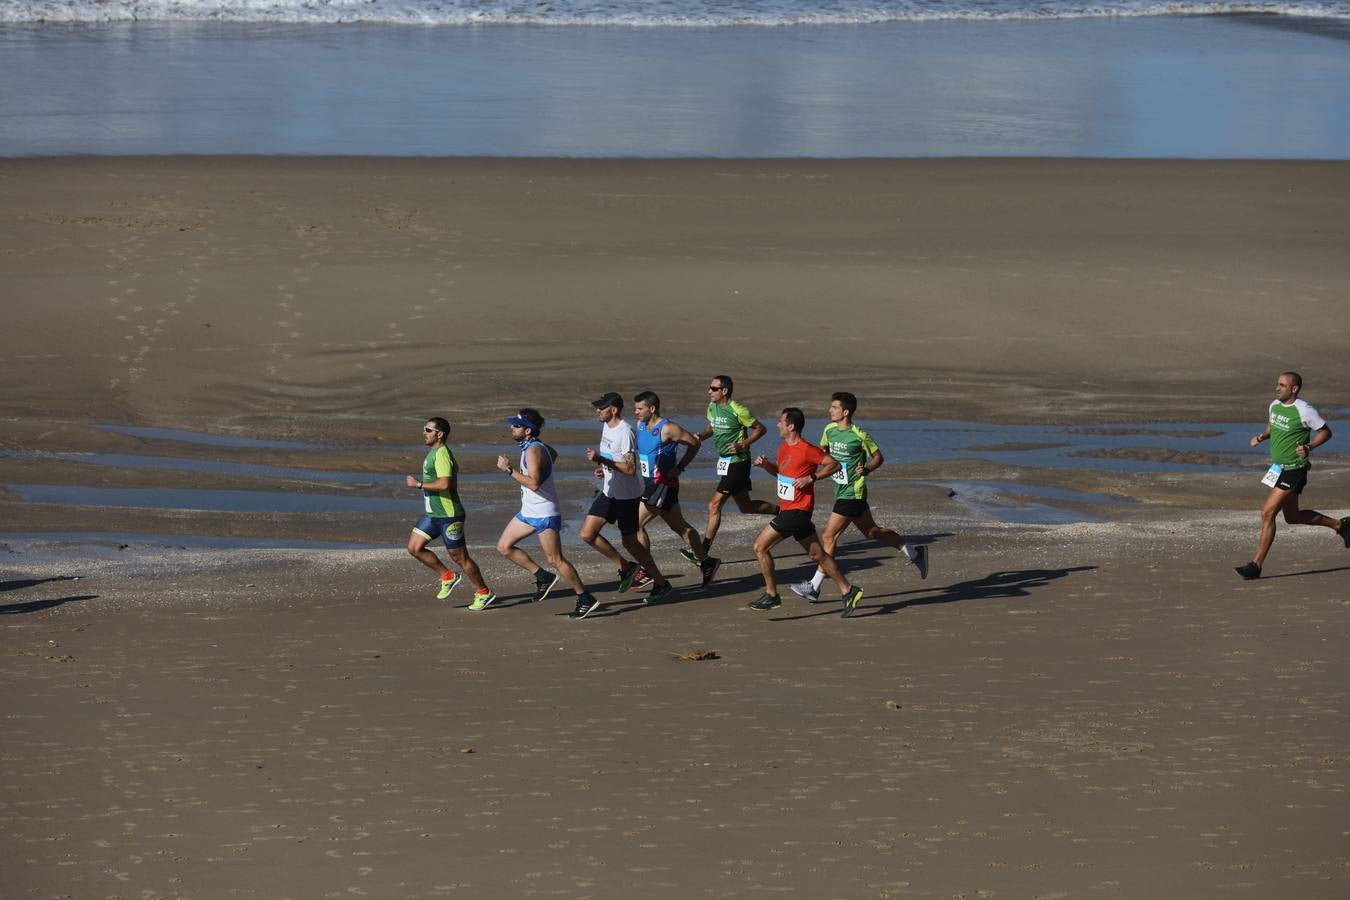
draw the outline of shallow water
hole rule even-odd
[[[141,439],[167,452],[151,455],[117,453],[9,452],[2,455],[48,460],[62,472],[48,483],[7,485],[23,502],[80,506],[259,513],[416,512],[417,499],[401,496],[404,473],[337,472],[246,462],[248,451],[258,449],[342,450],[346,453],[369,451],[387,459],[392,448],[380,445],[332,445],[207,434],[187,430],[106,425],[103,429]],[[1257,427],[1250,423],[1194,423],[1056,426],[875,419],[858,423],[876,440],[889,464],[932,467],[930,481],[954,488],[957,501],[1000,521],[1031,524],[1095,521],[1095,517],[1075,507],[1120,503],[1114,498],[1016,482],[947,482],[941,478],[943,464],[955,460],[980,460],[1009,466],[1113,472],[1242,472],[1241,466],[1258,468],[1265,455],[1246,443]],[[108,488],[82,485],[78,470],[84,466],[205,473],[263,480],[287,480],[289,490],[208,490],[169,488]],[[572,483],[593,481],[592,468],[584,459],[582,444],[558,444],[561,454],[556,478]],[[552,437],[583,442],[597,426],[592,420],[563,420],[551,424]],[[214,446],[240,459],[202,459],[171,456],[173,444]],[[692,465],[685,481],[706,486],[715,480],[715,455],[705,452]],[[516,452],[513,444],[455,443],[451,448],[463,455]],[[356,496],[324,493],[323,483],[370,486],[391,496]],[[465,484],[494,482],[504,477],[483,461],[484,470],[460,475]],[[824,427],[824,419],[808,420],[806,434],[814,439]],[[315,482],[321,489],[294,490],[296,481]],[[420,462],[421,448],[408,448],[410,464]],[[572,512],[578,521],[587,507],[584,501]],[[760,443],[767,451],[777,443],[768,436]]]
[[[954,491],[954,499],[968,508],[1000,521],[1015,524],[1063,524],[1101,522],[1102,518],[1080,510],[1054,505],[1054,501],[1090,505],[1124,505],[1134,502],[1102,494],[1049,487],[992,481],[954,481],[942,483]]]

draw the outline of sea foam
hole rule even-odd
[[[1051,19],[1258,14],[1305,18],[1350,18],[1350,0],[1325,0],[1309,3],[1267,2],[1158,2],[1154,0],[1111,0],[1095,3],[1067,0],[759,0],[470,0],[10,0],[0,6],[0,24],[73,23],[106,23],[140,21],[205,21],[318,24],[371,23],[458,26],[521,24],[552,26],[695,27],[867,24],[904,21]]]

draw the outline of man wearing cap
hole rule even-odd
[[[603,479],[600,492],[596,496],[584,522],[580,535],[582,539],[617,566],[619,573],[619,592],[627,592],[640,569],[653,579],[654,586],[647,603],[659,603],[672,598],[672,587],[662,574],[648,549],[639,538],[639,517],[643,484],[636,458],[636,435],[631,425],[622,419],[623,398],[616,392],[609,392],[591,402],[603,427],[599,450],[587,448],[586,458],[597,465],[596,476]],[[606,523],[617,524],[624,546],[637,562],[626,560],[600,532]],[[587,607],[578,601],[575,617],[584,619],[598,604],[594,601]]]
[[[521,488],[521,511],[505,527],[497,544],[498,553],[534,576],[536,587],[531,602],[543,601],[560,577],[565,579],[577,594],[577,607],[595,604],[575,568],[563,554],[561,548],[561,513],[552,473],[558,452],[538,439],[545,420],[535,409],[525,408],[507,420],[513,438],[520,446],[519,466],[513,466],[505,455],[498,455],[497,468],[511,477]],[[556,574],[547,572],[534,562],[517,544],[536,532],[550,565],[556,570]]]

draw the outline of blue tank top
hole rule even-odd
[[[668,419],[663,418],[656,422],[637,429],[637,455],[639,471],[647,484],[660,483],[673,484],[678,478],[676,456],[680,445],[676,442],[661,442],[661,432]]]

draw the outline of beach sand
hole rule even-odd
[[[892,468],[874,495],[878,516],[933,548],[928,581],[872,543],[847,543],[840,559],[867,593],[857,617],[794,599],[767,616],[743,609],[761,586],[748,543],[764,520],[728,513],[716,550],[727,560],[712,591],[698,592],[668,533],[655,538],[685,603],[645,608],[588,548],[569,551],[607,607],[582,623],[566,619],[567,597],[520,605],[526,581],[490,549],[515,497],[504,480],[466,488],[472,548],[506,605],[480,614],[434,600],[427,574],[400,549],[414,514],[264,515],[43,506],[0,497],[4,531],[50,531],[52,543],[0,553],[1,702],[0,896],[948,897],[1344,897],[1349,877],[1346,577],[1350,556],[1327,530],[1282,528],[1264,580],[1245,584],[1231,573],[1255,544],[1259,471],[1164,476],[1016,471],[974,462]],[[1350,164],[1037,161],[727,162],[165,158],[0,161],[0,370],[6,451],[152,453],[153,443],[88,426],[131,424],[349,445],[327,451],[176,447],[176,454],[385,475],[415,466],[422,418],[446,413],[460,441],[501,441],[500,417],[527,403],[554,419],[585,419],[599,391],[655,389],[686,421],[700,418],[707,377],[725,372],[761,419],[794,402],[818,419],[831,390],[854,390],[867,416],[1066,423],[1259,421],[1276,372],[1297,366],[1323,411],[1348,406]],[[1004,526],[964,508],[931,482],[938,477],[1030,479],[1132,498],[1103,524]],[[381,543],[389,550],[215,552],[59,543],[69,531],[272,536]],[[256,488],[239,476],[108,468],[78,476],[90,486]],[[1336,436],[1304,502],[1343,516],[1350,471]],[[0,455],[0,484],[72,479],[69,463]],[[782,548],[781,582],[807,574],[799,552]],[[694,482],[684,506],[697,525],[708,484]],[[490,452],[463,454],[466,472],[490,471]],[[563,485],[570,503],[590,493],[585,481]],[[720,658],[688,663],[676,655],[701,648]]]

